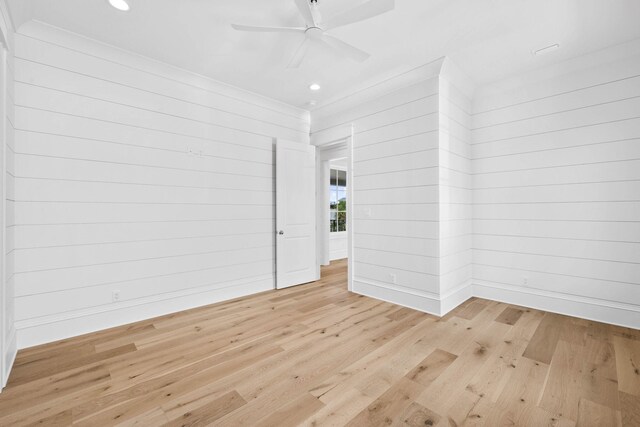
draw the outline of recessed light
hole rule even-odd
[[[117,9],[121,11],[129,11],[130,7],[129,3],[125,0],[109,0],[110,5]]]
[[[552,44],[554,45],[547,46],[540,49],[534,51],[533,54],[536,55],[540,55],[548,53],[558,49],[560,47],[559,44]]]
[[[319,84],[315,83],[314,83],[309,86],[309,89],[313,91],[317,91],[321,88]]]

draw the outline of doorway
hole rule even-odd
[[[351,264],[350,260],[352,241],[352,221],[351,172],[351,138],[346,138],[317,148],[317,185],[316,189],[317,199],[317,236],[318,274],[334,270],[336,266],[341,266],[340,271],[346,272],[349,291],[351,287]]]

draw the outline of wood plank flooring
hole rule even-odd
[[[20,351],[7,388],[0,395],[0,425],[166,426],[295,426],[349,425],[354,426],[640,426],[640,331],[473,298],[442,318],[346,292],[346,262],[339,261],[324,269],[321,281],[280,291],[268,292]]]

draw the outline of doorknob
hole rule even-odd
[[[279,230],[278,233],[280,235],[284,235],[284,231],[283,230]]]

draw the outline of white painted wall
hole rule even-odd
[[[5,87],[0,89],[3,94],[0,98],[5,100],[0,109],[0,115],[2,122],[0,126],[1,139],[0,152],[0,196],[3,202],[0,217],[0,247],[3,253],[0,265],[0,354],[0,391],[6,383],[17,352],[15,321],[15,309],[14,298],[15,292],[14,269],[14,165],[15,136],[14,131],[14,49],[13,26],[4,0],[0,5],[0,44],[4,45],[4,51],[0,59],[4,63],[0,64],[2,69],[0,83]]]
[[[470,114],[471,110],[471,99],[475,87],[469,78],[465,75],[447,58],[444,63],[439,76],[439,200],[440,284],[441,313],[446,313],[472,296],[472,195]]]
[[[474,212],[473,231],[473,269],[476,295],[602,321],[640,328],[640,42],[615,47],[483,88],[476,95],[472,121],[473,191]]]
[[[320,146],[350,135],[353,124],[353,291],[441,315],[472,294],[639,328],[640,195],[640,121],[640,47],[633,43],[481,89],[472,104],[463,78],[443,59],[389,79],[314,110],[312,142]],[[30,22],[16,35],[15,86],[15,181],[15,193],[8,192],[8,248],[14,246],[15,274],[6,276],[16,287],[16,323],[22,347],[272,288],[274,258],[273,137],[308,142],[309,113],[44,25]],[[120,302],[112,302],[112,291],[120,291]],[[17,222],[10,224],[13,205]]]
[[[312,111],[312,143],[319,145],[336,140],[354,129],[352,186],[353,194],[353,291],[362,294],[412,307],[429,312],[439,313],[439,223],[438,126],[439,83],[438,74],[443,61],[436,61],[370,87]]]
[[[312,112],[312,143],[319,144],[336,137],[347,126],[354,126],[354,252],[354,291],[435,314],[444,314],[472,295],[472,275],[470,114],[473,83],[449,60],[444,58],[364,89]]]
[[[274,288],[274,137],[309,143],[309,113],[34,21],[22,26],[16,37],[16,122],[15,187],[16,206],[15,247],[16,316],[20,348],[187,308]],[[119,301],[112,302],[113,291],[119,291]]]
[[[442,315],[472,295],[638,328],[640,323],[640,42],[631,42],[481,88],[474,94],[473,84],[448,60],[427,66],[367,88],[312,112],[312,143],[321,144],[338,136],[352,122],[355,130],[354,169],[354,292]]]
[[[345,232],[338,232],[330,233],[330,261],[344,259],[348,257],[348,238],[346,230]]]

